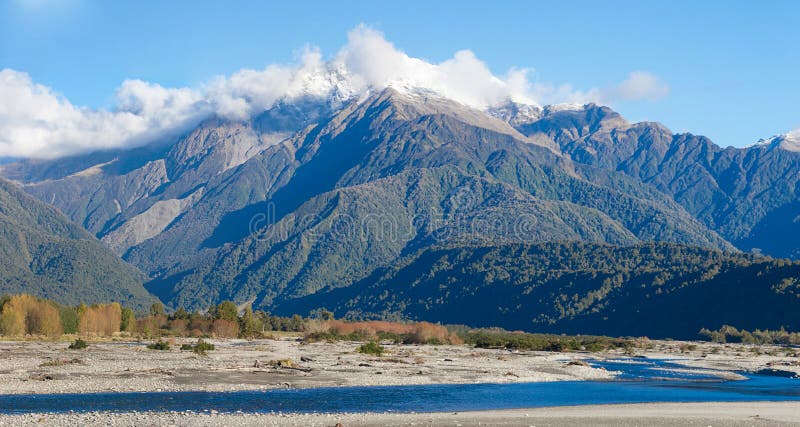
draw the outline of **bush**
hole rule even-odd
[[[410,323],[401,323],[382,321],[349,322],[337,320],[309,322],[309,331],[304,338],[305,342],[326,341],[331,342],[344,340],[351,341],[391,341],[395,343],[418,344],[459,344],[463,343],[459,336],[443,326],[426,322]]]
[[[76,339],[73,343],[69,345],[68,349],[86,349],[88,346],[87,342],[81,339]]]
[[[183,351],[192,351],[196,353],[201,355],[205,355],[209,351],[215,350],[215,346],[213,344],[206,342],[202,339],[198,339],[197,343],[195,345],[187,344],[183,344],[180,349]]]
[[[385,350],[386,349],[374,341],[371,341],[362,345],[357,348],[357,352],[364,354],[374,355],[381,357]]]
[[[420,322],[413,325],[410,333],[407,334],[403,342],[407,344],[421,344],[440,345],[448,343],[457,344],[463,343],[455,334],[451,334],[444,326],[434,324],[426,322]]]
[[[633,347],[634,343],[630,340],[598,336],[567,336],[513,332],[484,329],[463,333],[462,337],[465,342],[479,348],[501,348],[519,350],[560,352],[567,351],[585,351],[596,352],[620,348]]]
[[[170,344],[164,341],[160,340],[156,342],[148,345],[147,344],[147,348],[153,350],[159,350],[163,351],[166,350],[170,350]]]
[[[767,344],[782,345],[796,345],[800,344],[800,333],[796,332],[789,332],[782,328],[779,330],[761,330],[757,329],[751,332],[743,329],[739,330],[732,326],[728,325],[723,325],[720,329],[715,331],[704,328],[700,330],[699,335],[706,340],[721,343]]]
[[[204,354],[208,351],[210,351],[215,350],[215,346],[213,344],[209,343],[206,342],[201,339],[200,338],[195,346],[194,345],[193,351],[196,353],[200,354]]]
[[[212,328],[212,334],[217,337],[222,338],[236,338],[239,332],[239,328],[238,323],[233,321],[222,319],[218,319],[213,321]]]

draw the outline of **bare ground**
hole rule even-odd
[[[29,341],[0,341],[0,393],[71,393],[113,391],[170,391],[193,390],[221,391],[332,386],[356,386],[449,383],[496,383],[604,379],[613,377],[615,373],[574,363],[578,359],[616,358],[630,355],[617,351],[598,353],[520,352],[496,349],[477,349],[466,346],[387,345],[387,355],[377,357],[360,354],[355,351],[360,343],[350,342],[302,344],[293,336],[275,340],[211,340],[218,348],[205,356],[178,350],[183,340],[177,341],[169,351],[148,350],[145,342],[94,342],[85,350],[68,350],[65,342]],[[307,415],[179,413],[114,413],[0,415],[0,425],[44,424],[49,425],[334,425],[340,422],[344,425],[555,425],[783,425],[800,422],[800,403],[748,403],[656,404],[588,406],[450,414],[337,414]],[[736,379],[740,370],[778,369],[800,374],[800,361],[795,350],[772,346],[652,341],[634,352],[640,357],[673,359],[689,368],[718,368],[721,376]],[[271,367],[270,361],[292,360],[291,367]]]

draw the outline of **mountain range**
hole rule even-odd
[[[506,285],[490,288],[496,299],[518,301],[512,306],[491,305],[494,315],[454,311],[479,253],[492,250],[505,270],[515,262],[539,283],[563,284],[563,274],[545,279],[536,271],[551,256],[549,250],[582,254],[588,263],[568,268],[578,277],[609,266],[608,248],[620,248],[619,257],[632,260],[632,283],[653,278],[634,267],[652,263],[669,274],[668,292],[647,293],[650,300],[665,295],[691,295],[699,301],[717,297],[721,285],[713,278],[737,276],[733,269],[768,269],[775,274],[759,296],[765,303],[783,298],[788,307],[798,307],[797,292],[778,297],[774,289],[793,289],[797,264],[763,257],[800,258],[800,143],[789,136],[774,137],[747,148],[721,148],[703,136],[676,134],[657,122],[630,123],[608,107],[591,104],[541,107],[510,102],[487,110],[473,109],[431,92],[388,88],[342,103],[310,97],[282,101],[249,120],[237,121],[212,117],[175,140],[157,141],[136,149],[98,152],[53,160],[23,160],[0,166],[0,174],[95,235],[108,249],[142,272],[147,290],[169,306],[202,309],[226,299],[280,312],[324,306],[352,316],[404,316],[461,323],[492,323],[513,328],[604,332],[586,326],[615,304],[643,303],[644,294],[626,299],[602,298],[603,309],[591,305],[569,315],[552,315],[553,303],[540,293],[524,299],[519,288]],[[436,279],[421,289],[447,287],[409,301],[400,297],[411,278],[403,271]],[[436,267],[427,257],[454,254],[470,262]],[[687,279],[689,265],[716,271],[704,280]],[[736,323],[732,311],[721,311],[708,323]],[[686,270],[656,262],[672,255],[685,261]],[[592,280],[576,294],[579,300],[604,285]],[[788,320],[776,317],[767,327],[784,325]],[[684,283],[715,292],[685,290]],[[422,310],[419,301],[437,297]],[[637,255],[654,244],[644,260]]]

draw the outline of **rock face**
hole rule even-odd
[[[142,308],[155,301],[142,286],[141,275],[132,267],[122,261],[90,234],[55,210],[26,194],[8,181],[0,179],[0,293],[28,293],[70,304],[117,301],[136,308]]]
[[[0,172],[80,223],[149,277],[148,289],[169,305],[200,309],[223,299],[255,302],[256,307],[277,307],[294,299],[349,286],[415,252],[443,245],[460,245],[578,241],[616,245],[633,245],[656,241],[730,251],[757,248],[768,254],[799,255],[800,239],[777,239],[777,230],[796,234],[798,154],[783,141],[740,150],[719,148],[703,137],[676,135],[656,123],[630,124],[609,108],[592,105],[539,107],[511,104],[484,113],[429,93],[401,93],[389,89],[335,108],[312,99],[280,104],[244,123],[210,119],[171,144],[164,142],[135,150],[91,154],[52,162],[20,162],[0,166]]]

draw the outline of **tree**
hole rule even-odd
[[[216,319],[220,319],[238,323],[239,319],[238,314],[238,310],[235,304],[231,301],[224,301],[218,305],[215,310],[214,316]]]
[[[180,307],[172,314],[171,318],[174,319],[183,320],[187,320],[190,318],[190,314],[182,307]]]
[[[79,318],[79,322],[78,331],[82,334],[110,336],[120,331],[122,316],[122,309],[119,303],[114,303],[110,304],[96,304],[86,308]]]
[[[60,314],[61,322],[63,329],[64,334],[73,334],[78,332],[79,317],[78,315],[77,308],[71,307],[62,306],[59,310]]]
[[[240,321],[240,336],[247,338],[251,338],[255,336],[262,328],[258,319],[254,314],[252,308],[249,306],[245,308],[245,309]]]
[[[131,332],[135,331],[136,327],[136,322],[135,315],[132,309],[126,307],[122,308],[121,315],[120,330],[124,332]]]
[[[151,316],[159,316],[164,315],[164,307],[162,303],[158,302],[152,304],[149,311]]]
[[[323,320],[323,321],[334,320],[334,313],[330,311],[323,307],[324,308],[319,308],[309,311],[309,318]]]
[[[262,333],[273,329],[271,324],[270,313],[260,310],[259,310],[254,313],[260,325]]]
[[[58,309],[55,305],[27,294],[12,296],[3,306],[0,316],[0,331],[5,335],[15,335],[20,336],[25,334],[55,336],[63,333],[60,314]]]
[[[291,317],[291,318],[289,322],[289,330],[297,332],[303,331],[304,329],[305,322],[302,317],[296,314]]]

